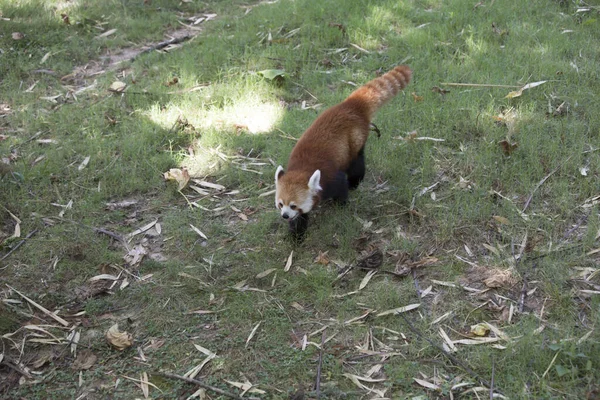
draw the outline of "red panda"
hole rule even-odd
[[[290,154],[287,171],[280,165],[277,169],[275,175],[276,192],[275,205],[280,210],[281,216],[289,222],[290,230],[296,239],[302,240],[308,225],[308,213],[322,200],[331,199],[345,204],[350,189],[355,189],[363,179],[365,174],[364,148],[370,131],[372,117],[379,108],[392,98],[409,83],[412,73],[408,66],[401,65],[352,92],[343,102],[324,111],[302,135]]]

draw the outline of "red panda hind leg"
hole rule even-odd
[[[353,160],[348,168],[347,172],[349,186],[350,190],[356,189],[360,183],[364,178],[366,170],[365,164],[364,147],[359,151],[357,158]]]

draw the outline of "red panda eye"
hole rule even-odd
[[[280,202],[278,205],[279,208],[282,208],[283,207],[283,203]]]
[[[296,205],[292,205],[289,207],[293,210],[296,210],[297,206]]]

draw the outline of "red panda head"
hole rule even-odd
[[[313,207],[316,203],[315,198],[318,198],[319,192],[323,189],[320,185],[320,179],[321,175],[320,170],[317,170],[311,175],[303,171],[290,171],[286,173],[280,165],[275,174],[276,193],[275,198],[275,205],[280,211],[282,218],[288,220],[292,220],[300,215],[310,212]]]

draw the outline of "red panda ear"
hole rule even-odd
[[[284,174],[284,170],[282,166],[278,166],[278,167],[275,173],[275,182]]]
[[[320,170],[316,170],[313,174],[309,180],[308,185],[309,189],[313,192],[315,193],[323,189],[320,185],[320,180],[321,174]]]

